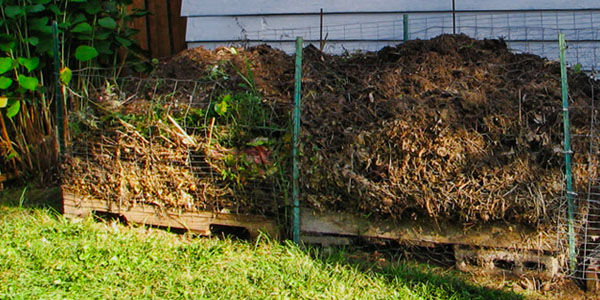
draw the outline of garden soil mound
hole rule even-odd
[[[443,35],[428,41],[415,40],[379,51],[335,56],[326,54],[311,46],[304,48],[300,183],[302,203],[318,210],[348,211],[394,219],[428,217],[440,222],[461,222],[465,224],[503,220],[509,222],[540,226],[556,224],[563,189],[562,114],[559,64],[534,55],[511,53],[502,40],[475,40],[463,35]],[[190,152],[214,173],[241,172],[222,160],[227,156],[249,156],[248,143],[225,147],[207,139],[209,127],[188,134],[196,139],[193,152],[173,126],[163,121],[162,152],[172,162],[164,167],[152,165],[157,152],[140,160],[148,151],[137,149],[148,139],[124,124],[102,129],[111,131],[109,140],[99,143],[98,133],[88,128],[85,138],[74,138],[73,145],[86,145],[101,153],[101,145],[113,143],[104,162],[99,155],[92,163],[73,156],[63,167],[65,187],[83,194],[110,199],[136,199],[165,206],[189,209],[234,209],[239,212],[271,215],[284,206],[280,197],[269,193],[280,193],[290,185],[280,184],[281,189],[264,189],[266,177],[244,179],[246,196],[240,197],[230,182],[190,172]],[[243,50],[222,48],[212,51],[199,48],[187,50],[161,65],[155,73],[157,77],[197,80],[209,78],[217,83],[198,90],[205,99],[227,92],[243,92],[250,87],[262,97],[261,105],[271,107],[273,124],[289,128],[294,72],[293,57],[264,45]],[[580,137],[573,140],[575,185],[582,196],[588,182],[580,179],[596,176],[597,157],[587,156],[590,138]],[[569,77],[571,106],[585,108],[591,104],[595,83],[584,75],[571,72]],[[269,135],[273,142],[265,154],[279,153],[279,177],[289,181],[289,134]],[[583,136],[589,132],[590,117],[584,108],[571,111],[572,132]],[[138,161],[125,167],[114,159],[116,153],[135,153]],[[95,180],[107,186],[84,187],[82,176],[96,171]],[[148,100],[141,98],[122,105],[121,110]],[[221,74],[215,78],[215,65]]]

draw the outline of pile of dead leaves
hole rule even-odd
[[[462,35],[446,35],[427,41],[413,41],[377,52],[351,56],[328,56],[311,47],[305,50],[303,126],[303,199],[318,209],[334,208],[397,218],[424,216],[467,223],[498,220],[536,225],[548,225],[556,222],[563,189],[562,114],[559,64],[533,55],[511,53],[504,42],[499,40],[474,40]],[[592,100],[592,87],[599,85],[582,74],[570,74],[570,94],[572,105],[583,109],[572,111],[572,131],[581,134],[589,133],[589,111],[584,110]],[[597,173],[595,157],[588,157],[589,138],[580,137],[574,141],[576,188],[585,192],[587,177]]]

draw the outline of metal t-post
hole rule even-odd
[[[568,247],[569,265],[571,272],[575,272],[576,264],[575,236],[574,229],[574,209],[573,198],[574,194],[572,184],[572,179],[571,158],[572,152],[570,142],[570,128],[569,115],[568,92],[568,88],[567,73],[565,57],[566,46],[564,34],[560,33],[559,36],[560,62],[561,72],[561,87],[562,95],[563,117],[564,139],[565,174],[566,187],[567,209],[568,243]]]
[[[302,68],[302,55],[303,37],[297,37],[296,42],[295,74],[294,112],[293,117],[293,160],[292,187],[293,209],[292,217],[293,240],[296,244],[300,244],[300,218],[299,195],[299,173],[298,164],[300,132],[301,104],[301,90]]]

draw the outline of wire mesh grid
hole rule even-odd
[[[574,191],[572,193],[574,206],[574,214],[573,225],[576,250],[576,268],[569,271],[569,276],[586,283],[588,287],[596,285],[600,259],[600,175],[599,171],[600,163],[600,134],[599,127],[600,117],[599,113],[600,107],[600,82],[596,81],[597,74],[591,73],[587,85],[583,87],[585,95],[569,93],[569,111],[571,122],[587,123],[587,126],[578,129],[570,128],[572,145]],[[566,252],[569,236],[568,226],[569,222],[567,212],[568,206],[565,194],[561,207],[561,216],[558,227],[559,237],[557,241]],[[583,103],[574,99],[583,97],[585,98]],[[597,286],[591,288],[597,291]]]
[[[554,249],[557,237],[554,227],[558,223],[562,176],[562,156],[552,148],[559,146],[562,138],[559,99],[560,91],[556,65],[529,55],[513,55],[500,51],[500,44],[480,49],[485,42],[466,39],[464,44],[454,44],[459,37],[449,37],[417,44],[422,47],[401,46],[376,53],[367,53],[343,58],[306,54],[305,87],[312,92],[304,97],[303,108],[304,151],[303,190],[304,203],[323,209],[351,210],[393,217],[438,220],[444,229],[444,222],[472,224],[500,221],[509,224],[529,224],[530,228],[549,228],[530,240],[532,249]],[[443,45],[460,50],[449,54],[431,45]],[[525,247],[525,241],[516,239],[514,248]],[[419,50],[423,48],[435,48],[431,52]],[[481,110],[471,107],[469,103],[480,106]],[[479,74],[487,74],[483,80]]]
[[[570,43],[570,50],[567,54],[571,65],[580,64],[585,71],[598,70],[600,65],[598,41],[600,41],[600,27],[596,25],[600,20],[600,10],[575,11],[548,11],[530,12],[516,11],[494,12],[457,12],[454,17],[451,12],[427,13],[407,13],[408,21],[406,30],[410,39],[430,39],[442,34],[462,33],[476,39],[504,39],[514,51],[531,53],[552,59],[558,59],[557,35],[563,32]],[[306,42],[319,44],[323,40],[325,52],[338,53],[357,51],[376,51],[385,46],[395,45],[404,41],[404,29],[403,14],[370,14],[366,13],[350,17],[343,15],[324,15],[324,23],[320,25],[318,15],[312,18],[282,19],[264,21],[261,25],[255,25],[249,21],[245,23],[243,17],[235,18],[239,33],[231,32],[233,40],[227,44],[242,43],[248,45],[267,43],[291,53],[296,36],[302,36]],[[209,44],[219,45],[217,41]]]
[[[209,211],[263,215],[280,218],[287,204],[289,152],[289,129],[291,104],[287,102],[274,102],[264,98],[250,89],[235,92],[219,87],[224,82],[217,80],[202,81],[159,78],[143,78],[125,77],[117,79],[103,78],[101,88],[88,91],[87,95],[71,93],[79,106],[70,113],[69,125],[70,141],[62,169],[63,187],[71,192],[105,201],[124,208],[141,204],[148,204],[172,211]]]
[[[464,33],[478,39],[504,37],[507,41],[520,40],[545,40],[556,41],[559,30],[565,34],[568,40],[596,39],[600,37],[600,28],[596,28],[594,24],[598,21],[600,12],[586,11],[585,13],[575,12],[541,12],[537,13],[527,12],[469,13],[457,13],[454,25],[452,12],[445,13],[429,14],[407,13],[408,19],[408,31],[411,39],[429,39],[445,33],[453,33],[455,28],[457,33]],[[329,39],[359,40],[402,41],[404,32],[403,14],[387,14],[376,18],[370,15],[372,21],[332,24],[328,23],[328,18],[336,17],[325,15],[323,27],[318,24],[302,27],[285,26],[278,28],[267,27],[260,30],[243,31],[242,38],[249,40],[292,40],[297,36],[302,36],[308,41],[319,40],[322,28],[324,34],[328,34]],[[339,21],[347,22],[347,18]]]

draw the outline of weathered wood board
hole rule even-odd
[[[454,246],[454,252],[457,269],[468,272],[484,271],[488,273],[499,275],[505,273],[511,273],[518,276],[530,276],[547,279],[555,277],[559,272],[559,259],[552,255],[546,255],[542,253],[536,253],[520,251],[511,251],[492,249],[468,249],[458,246]]]
[[[243,227],[247,230],[251,238],[257,237],[261,232],[266,234],[273,238],[278,238],[280,230],[275,221],[262,216],[245,215],[226,213],[217,213],[201,211],[197,212],[183,212],[179,213],[165,210],[154,205],[142,204],[138,204],[134,206],[128,207],[119,206],[118,202],[110,201],[104,201],[87,197],[82,197],[73,193],[63,190],[63,213],[65,216],[78,217],[84,217],[94,212],[101,212],[115,214],[124,217],[127,222],[139,224],[172,228],[182,229],[203,235],[211,235],[211,226]]]
[[[301,231],[303,235],[321,235],[354,236],[379,239],[390,239],[409,244],[424,246],[433,246],[437,244],[460,245],[493,248],[499,248],[519,250],[530,250],[550,252],[559,252],[555,234],[546,232],[539,232],[527,226],[502,223],[472,226],[467,229],[458,224],[437,224],[430,220],[407,220],[395,222],[380,220],[344,213],[317,213],[309,209],[302,209],[301,214]]]

